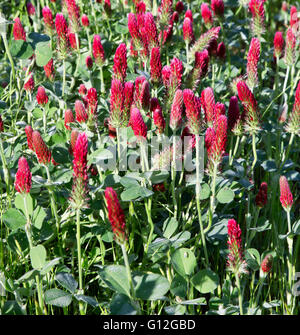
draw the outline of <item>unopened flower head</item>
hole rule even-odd
[[[281,176],[279,180],[280,190],[280,201],[282,205],[282,206],[286,211],[290,211],[291,208],[293,204],[293,196],[290,190],[289,184],[286,177],[285,176]]]
[[[13,35],[15,40],[22,40],[26,41],[26,34],[21,22],[19,18],[18,17],[14,20],[13,31]]]
[[[47,78],[51,81],[53,81],[55,77],[55,74],[53,62],[53,58],[52,57],[49,61],[44,67],[45,74]]]
[[[25,193],[29,193],[31,188],[32,183],[31,179],[32,175],[27,161],[25,157],[21,157],[18,162],[18,169],[16,173],[15,180],[15,188],[17,192],[25,194]]]
[[[39,163],[42,164],[46,165],[50,163],[52,155],[51,152],[45,143],[40,134],[38,131],[33,131],[32,135],[32,139],[33,147],[37,157]]]
[[[247,58],[247,84],[249,88],[253,90],[253,89],[258,83],[258,70],[257,70],[259,58],[260,58],[260,43],[258,39],[256,38],[252,38]]]
[[[53,19],[53,15],[51,10],[49,7],[45,6],[44,8],[43,6],[42,13],[45,26],[45,30],[47,34],[52,35],[55,27]]]
[[[160,51],[159,47],[155,47],[151,49],[150,68],[151,79],[154,83],[158,83],[161,81],[162,73],[162,67],[160,55]]]
[[[73,181],[71,197],[71,204],[75,209],[79,209],[83,207],[86,207],[87,203],[88,183],[87,164],[88,142],[87,135],[84,133],[80,133],[77,138],[75,146],[73,152],[74,157],[73,162]]]
[[[267,194],[268,186],[266,182],[262,182],[260,186],[259,190],[256,196],[255,201],[257,207],[262,208],[266,206],[267,202]]]
[[[212,24],[213,24],[212,13],[207,3],[205,3],[205,2],[201,4],[201,15],[205,25],[207,28],[211,28]]]
[[[101,38],[100,35],[94,35],[92,49],[93,56],[97,65],[101,67],[104,64],[105,60],[105,55],[103,47],[101,42]]]
[[[201,114],[201,107],[197,102],[196,98],[192,90],[186,88],[183,92],[183,99],[186,110],[186,115],[188,122],[188,126],[191,132],[191,133],[196,135],[200,133],[202,129],[203,125]]]
[[[122,82],[124,82],[126,77],[127,65],[127,52],[126,45],[125,43],[121,43],[118,47],[115,53],[114,59],[113,72],[113,78],[118,79]]]
[[[275,57],[281,58],[280,57],[282,56],[284,48],[284,40],[282,32],[279,32],[279,31],[275,33],[274,40],[274,53]]]
[[[64,124],[66,129],[71,130],[70,125],[69,127],[69,123],[71,123],[75,122],[74,116],[73,113],[71,109],[67,109],[65,112],[64,119]]]
[[[107,205],[108,213],[108,217],[111,224],[112,230],[114,234],[114,238],[117,243],[120,244],[124,244],[127,238],[126,233],[126,225],[125,216],[119,201],[117,194],[113,188],[109,187],[107,187],[105,191],[105,197]]]
[[[39,86],[38,89],[36,97],[37,101],[38,104],[43,106],[47,104],[48,102],[48,97],[45,91],[45,88],[43,86]]]
[[[204,110],[205,115],[205,119],[206,123],[210,126],[212,125],[215,119],[215,101],[213,89],[211,87],[207,87],[209,88],[204,89],[201,94],[201,100],[202,106]]]
[[[300,79],[299,81],[296,90],[295,96],[295,100],[294,104],[293,109],[290,113],[287,124],[285,128],[286,131],[292,134],[294,134],[300,136]]]

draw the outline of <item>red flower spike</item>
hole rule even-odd
[[[185,14],[185,18],[189,18],[191,21],[192,22],[193,22],[193,18],[192,11],[191,10],[187,10]]]
[[[32,138],[33,130],[31,126],[29,125],[28,124],[25,128],[25,132],[27,137],[27,141],[28,147],[29,149],[34,151],[33,142]]]
[[[258,81],[258,76],[257,69],[258,63],[260,56],[260,43],[258,39],[256,38],[252,38],[247,58],[247,84],[250,89],[252,89],[257,85]]]
[[[25,157],[21,157],[18,162],[18,169],[15,176],[15,188],[17,192],[25,194],[25,193],[29,193],[31,188],[32,182],[31,180],[32,176],[28,163]]]
[[[142,108],[142,100],[141,96],[142,88],[143,83],[147,80],[146,79],[144,76],[140,76],[136,78],[135,83],[134,101],[134,102],[138,108]]]
[[[75,107],[76,121],[80,123],[85,122],[88,120],[88,115],[83,104],[80,100],[76,100],[75,103]]]
[[[221,28],[219,27],[214,27],[212,28],[200,36],[196,42],[194,44],[191,50],[191,54],[195,54],[195,52],[200,52],[204,50],[205,49],[207,49],[209,53],[213,52],[211,46],[213,42],[215,46],[214,47],[215,51],[217,51],[217,41],[213,41],[216,40],[217,40]]]
[[[217,121],[220,115],[225,115],[226,113],[226,108],[224,104],[219,102],[218,101],[215,105],[215,111],[214,109],[215,118]]]
[[[245,129],[251,133],[255,133],[259,128],[259,116],[257,102],[253,94],[245,82],[241,81],[240,80],[237,84],[237,89],[239,98],[241,101],[243,105],[245,113],[245,123],[246,121]]]
[[[193,70],[191,74],[190,75],[190,80],[191,82],[190,87],[195,91],[197,88],[200,82],[201,78],[202,78],[207,74],[209,63],[209,54],[207,50],[206,49],[202,52],[196,52],[195,55],[195,61]]]
[[[225,152],[227,141],[227,117],[221,114],[215,122],[214,126],[215,132],[214,138],[211,130],[209,134],[211,138],[206,140],[207,151],[208,155],[208,173],[213,174],[216,167],[218,167],[221,162]]]
[[[90,23],[89,24],[89,19],[87,15],[85,14],[83,14],[81,18],[81,22],[84,27],[88,27]]]
[[[201,15],[205,25],[207,28],[211,28],[212,24],[213,24],[212,15],[211,11],[207,3],[202,3],[201,6]]]
[[[166,124],[165,120],[162,113],[161,109],[157,108],[159,109],[155,109],[153,113],[153,121],[157,128],[159,133],[162,134],[164,131]]]
[[[141,1],[142,2],[140,2],[136,4],[135,5],[137,14],[138,13],[145,13],[146,11],[146,7],[145,3]]]
[[[228,127],[232,132],[235,127],[240,119],[240,112],[238,102],[238,98],[235,96],[234,96],[230,98],[230,100],[228,112]]]
[[[280,57],[282,56],[284,48],[284,40],[282,32],[277,31],[274,37],[274,53],[275,57],[281,58]]]
[[[88,143],[87,135],[84,133],[80,133],[77,138],[75,146],[73,152],[74,157],[73,162],[73,181],[71,198],[71,202],[74,208],[78,209],[86,206],[87,201],[88,185],[87,163]]]
[[[215,16],[219,16],[219,17],[223,16],[224,12],[224,4],[223,0],[211,0],[211,5],[212,11],[213,11]]]
[[[101,38],[100,35],[94,35],[92,49],[93,56],[97,65],[101,67],[105,61],[105,55],[103,47],[101,42]]]
[[[22,40],[26,41],[26,34],[21,22],[19,18],[18,17],[14,20],[13,31],[13,35],[15,40]]]
[[[64,124],[66,129],[71,130],[70,126],[67,124],[75,122],[74,116],[72,111],[71,109],[67,109],[65,112],[64,119]]]
[[[95,115],[97,111],[98,99],[98,97],[96,89],[92,87],[88,90],[86,98],[88,103],[88,113],[91,115]]]
[[[67,8],[69,19],[71,25],[72,31],[73,32],[75,33],[79,31],[80,27],[80,17],[79,8],[76,3],[75,0],[65,0]]]
[[[140,98],[140,103],[143,110],[146,111],[149,109],[150,103],[150,97],[151,99],[150,92],[150,86],[148,81],[147,80],[142,83]]]
[[[252,25],[251,23],[252,31],[253,35],[259,38],[263,33],[264,31],[264,14],[265,16],[264,7],[264,1],[262,0],[250,0],[249,5],[248,4],[250,12],[251,10],[252,16]]]
[[[70,141],[69,152],[72,156],[73,154],[73,153],[79,132],[78,131],[74,129],[73,131],[72,129]]]
[[[57,15],[56,13],[55,23],[56,31],[58,36],[57,43],[58,49],[61,56],[62,57],[66,57],[67,50],[69,45],[67,33],[68,33],[68,27],[67,22],[63,14],[59,13]]]
[[[76,50],[77,48],[76,38],[75,33],[72,32],[70,28],[68,28],[68,32],[67,33],[69,44],[73,50]]]
[[[300,133],[300,82],[299,80],[297,87],[295,96],[295,100],[292,112],[290,113],[287,125],[285,128],[286,131],[290,133],[295,133],[293,134],[299,135]]]
[[[27,2],[26,5],[27,12],[29,16],[34,16],[36,12],[35,9],[35,8],[31,2]]]
[[[204,89],[201,94],[201,101],[204,111],[206,123],[210,126],[212,125],[215,119],[215,102],[214,93],[211,87],[207,87],[209,88]]]
[[[151,49],[150,67],[150,71],[151,79],[154,83],[158,83],[161,81],[162,73],[162,67],[160,55],[160,51],[159,47],[155,47]]]
[[[166,26],[168,23],[169,22],[172,11],[172,0],[162,0],[161,3],[161,4],[158,9],[158,19],[159,23],[162,28]]]
[[[170,128],[174,131],[179,128],[182,122],[183,104],[183,91],[179,89],[175,93],[173,101],[171,108],[170,119]]]
[[[286,64],[287,65],[291,66],[294,64],[295,60],[296,42],[296,37],[291,28],[290,27],[287,31],[286,38],[286,43],[284,60]]]
[[[121,43],[118,47],[115,53],[114,59],[113,72],[113,78],[118,79],[122,82],[124,82],[126,77],[127,65],[127,52],[126,45],[125,43]]]
[[[29,78],[24,85],[24,88],[27,92],[32,93],[32,92],[34,89],[35,84],[33,75],[30,71],[29,75],[30,73],[30,77]]]
[[[54,25],[53,16],[51,9],[49,7],[45,6],[42,10],[42,13],[45,26],[45,29],[48,34],[52,35],[52,33],[55,27]]]
[[[216,136],[215,129],[211,127],[208,127],[205,133],[205,145],[207,152],[207,154],[208,158],[212,156],[212,152],[213,144],[216,140]]]
[[[124,90],[122,82],[118,79],[113,79],[111,84],[110,101],[110,119],[109,124],[113,127],[115,128],[126,127],[128,123],[128,114],[124,112]]]
[[[153,16],[151,12],[146,12],[144,18],[144,23],[147,36],[147,40],[149,45],[149,49],[151,52],[152,48],[157,47],[159,46],[157,29],[156,26]]]
[[[298,27],[297,24],[299,20],[298,21],[298,17],[297,8],[295,6],[291,6],[290,13],[290,27],[296,31]]]
[[[45,74],[47,78],[51,81],[53,81],[55,77],[55,73],[53,63],[53,58],[50,59],[50,60],[44,67]]]
[[[257,207],[262,208],[266,206],[267,202],[267,194],[268,186],[266,182],[262,182],[259,189],[257,196],[256,194],[255,202]]]
[[[142,47],[142,38],[140,33],[139,30],[138,24],[135,16],[133,13],[129,13],[128,16],[128,29],[130,34],[132,38],[133,44],[135,50],[140,50]]]
[[[261,264],[261,269],[264,274],[269,274],[267,273],[271,272],[273,264],[273,256],[270,254],[269,254],[265,256]]]
[[[170,66],[167,65],[163,67],[162,72],[162,77],[165,88],[168,88],[169,87],[169,83],[171,75],[171,70]]]
[[[40,86],[39,85],[36,97],[37,101],[38,104],[43,106],[48,103],[48,97],[45,91],[44,87]]]
[[[283,208],[287,211],[289,211],[291,208],[293,204],[293,196],[290,190],[289,184],[286,177],[285,176],[281,176],[279,180],[280,190],[280,201],[282,205]]]
[[[111,224],[112,229],[114,236],[115,241],[119,244],[124,244],[127,238],[126,235],[126,225],[125,216],[120,204],[117,194],[113,188],[109,187],[107,187],[105,191],[105,197],[107,205],[108,213],[108,217]]]
[[[130,115],[130,125],[133,130],[134,134],[138,139],[139,135],[140,137],[145,138],[147,137],[147,127],[140,112],[137,108],[132,108]]]
[[[131,82],[126,82],[124,85],[124,111],[127,115],[127,119],[129,120],[130,114],[130,110],[133,102],[134,90],[134,84]]]
[[[182,77],[183,73],[183,67],[182,60],[181,62],[178,58],[174,57],[171,62],[170,64],[171,74],[170,81],[170,85],[174,91],[177,89],[179,89],[181,86]]]
[[[80,84],[79,88],[78,89],[78,93],[82,96],[86,95],[87,94],[87,90],[84,84]]]
[[[32,139],[33,147],[37,157],[39,163],[42,164],[46,165],[50,163],[51,161],[51,152],[43,140],[39,132],[37,131],[33,131],[32,135]]]
[[[183,99],[186,110],[186,114],[188,122],[188,126],[192,134],[200,134],[201,129],[202,127],[201,110],[194,94],[192,90],[186,88],[183,92]]]
[[[183,24],[183,35],[184,41],[185,41],[189,44],[193,42],[195,38],[194,35],[193,26],[192,22],[189,18],[185,18]]]
[[[162,112],[162,108],[159,101],[156,97],[152,97],[150,100],[150,112],[152,113],[157,109],[161,110]],[[147,115],[149,117],[151,117],[149,112]]]
[[[242,272],[246,272],[240,267],[245,264],[243,257],[243,252],[241,236],[241,231],[240,227],[234,219],[230,219],[227,226],[228,230],[228,241],[227,241],[229,252],[227,260],[227,265],[231,271],[232,271],[236,273]]]

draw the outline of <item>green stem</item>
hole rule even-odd
[[[7,163],[6,158],[4,152],[3,146],[1,132],[0,135],[0,156],[2,161],[3,167],[4,178],[6,186],[7,197],[9,201],[9,205],[11,205],[10,190],[11,179],[10,178],[10,172]]]
[[[295,136],[295,133],[292,133],[286,150],[284,154],[282,159],[282,163],[280,167],[280,171],[282,169],[287,160],[289,156],[290,150],[292,146],[293,141]]]
[[[200,143],[199,144],[200,137],[197,133],[196,136],[196,185],[196,203],[198,216],[198,220],[199,222],[201,239],[204,251],[205,257],[205,264],[207,268],[209,265],[208,253],[207,250],[205,237],[201,213],[200,200],[200,149],[199,151]]]
[[[62,91],[62,98],[64,98],[65,91],[66,75],[66,68],[65,59],[63,59],[63,76]]]
[[[6,34],[4,33],[1,34],[3,40],[7,56],[8,56],[11,66],[12,73],[13,79],[14,83],[16,79],[14,63],[12,58],[8,44]]]
[[[101,93],[105,93],[105,86],[104,81],[103,70],[103,66],[100,66],[100,82],[101,86],[100,84]]]
[[[79,280],[79,292],[80,294],[84,294],[83,286],[82,273],[82,267],[81,252],[80,233],[80,208],[76,209],[76,231],[77,251],[78,264]],[[82,315],[84,315],[84,307],[82,302],[80,300],[79,304],[79,308],[81,316]]]
[[[238,293],[239,305],[240,311],[240,315],[243,315],[243,300],[241,292],[240,281],[240,279],[238,273],[235,273],[236,285],[237,285]]]
[[[146,255],[147,254],[150,243],[151,243],[154,230],[154,224],[152,220],[151,213],[151,207],[152,201],[150,197],[148,200],[148,205],[145,199],[145,208],[149,225],[150,225],[150,230],[147,243],[145,250]]]
[[[175,220],[177,217],[177,203],[175,190],[176,174],[176,141],[175,132],[173,132],[173,157],[171,175],[172,183],[171,183],[173,203],[174,210],[174,214]]]
[[[291,310],[293,309],[292,302],[292,293],[291,295],[292,289],[292,285],[294,274],[293,255],[293,236],[288,236],[287,239],[288,249],[289,253],[288,260],[288,271],[289,275],[288,280],[289,286],[287,296],[287,304],[290,308]],[[288,233],[291,233],[292,231],[290,216],[290,210],[287,210],[288,231]]]
[[[256,144],[255,133],[252,133],[252,149],[254,158],[253,161],[251,168],[251,170],[253,173],[253,181],[254,179],[254,170],[257,160]]]

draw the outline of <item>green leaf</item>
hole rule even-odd
[[[247,264],[253,271],[257,271],[260,267],[260,256],[259,252],[256,249],[250,248],[248,250],[247,248],[245,255],[245,259]]]
[[[35,52],[36,56],[36,64],[41,67],[47,65],[47,64],[50,60],[52,57],[52,50],[49,42],[41,42],[37,43]]]
[[[72,301],[72,295],[69,293],[59,289],[50,289],[45,292],[45,303],[48,304],[60,307],[66,307],[70,305]]]
[[[63,169],[59,170],[53,174],[53,184],[58,185],[70,182],[70,181],[72,178],[72,174],[73,174],[72,170],[68,169]]]
[[[219,283],[219,278],[217,274],[210,270],[206,269],[205,270],[201,270],[196,274],[192,277],[191,281],[193,285],[199,292],[204,294],[213,292],[217,287]]]
[[[33,213],[32,220],[33,226],[37,228],[37,229],[41,229],[45,218],[46,218],[46,213],[44,209],[40,206],[37,206],[34,211]]]
[[[183,248],[176,250],[171,256],[171,262],[174,268],[178,273],[184,277],[189,276],[193,273],[196,266],[197,265],[195,256],[193,252],[189,249],[185,248]]]
[[[164,277],[158,274],[148,274],[138,275],[134,276],[134,282],[136,283],[135,287],[136,297],[141,299],[144,300],[157,300],[161,298],[168,292],[170,288],[170,284],[168,280]]]
[[[99,305],[97,301],[92,297],[84,295],[74,295],[74,296],[78,301],[82,301],[90,305],[95,308]]]
[[[15,207],[19,209],[25,214],[26,212],[25,210],[24,197],[25,195],[25,198],[28,214],[29,215],[31,216],[33,212],[33,200],[29,193],[27,193],[24,195],[19,193],[16,195],[15,202]]]
[[[119,293],[124,294],[130,297],[130,286],[128,280],[126,269],[124,266],[118,265],[108,265],[110,266],[106,266],[102,267],[99,271],[99,274],[101,278],[109,288]]]
[[[269,172],[273,172],[277,171],[277,168],[275,160],[267,160],[265,161],[264,161],[261,165],[265,171]]]
[[[110,309],[111,315],[135,315],[138,313],[137,312],[129,298],[125,295],[121,294],[116,294],[113,298],[110,304]]]
[[[29,245],[27,237],[25,231],[19,230],[15,231],[14,231],[10,234],[9,235],[7,239],[8,245],[11,250],[18,253],[23,252],[29,247]]]
[[[35,269],[42,269],[45,264],[46,260],[46,250],[43,245],[37,245],[30,250],[30,256],[32,267]]]
[[[137,187],[131,187],[122,192],[120,196],[122,201],[130,201],[138,198],[140,193],[140,186],[135,186]]]
[[[75,293],[76,289],[77,289],[78,285],[77,281],[74,279],[73,275],[66,272],[61,272],[56,274],[55,279],[65,288],[70,292],[73,293]]]
[[[182,305],[171,305],[173,306],[168,306],[164,308],[165,312],[169,315],[184,315],[186,311],[186,307]]]
[[[170,238],[175,232],[178,227],[178,221],[174,218],[172,217],[165,220],[163,226],[163,236],[167,238]]]
[[[58,257],[56,258],[52,260],[51,260],[45,264],[41,271],[40,270],[41,275],[44,275],[48,273],[53,267],[59,263],[60,259],[60,257]]]
[[[11,208],[10,207],[3,215],[3,221],[7,227],[13,231],[18,230],[16,229],[23,228],[26,224],[26,219],[17,209]]]
[[[232,202],[234,198],[235,194],[233,190],[226,188],[222,188],[218,193],[216,197],[219,202],[223,204]]]
[[[1,314],[4,315],[26,315],[26,309],[22,309],[22,307],[16,302],[18,301],[12,300],[7,300],[9,301],[5,301],[5,302],[2,309]]]
[[[211,191],[209,185],[206,183],[205,183],[201,185],[200,196],[200,200],[204,200],[209,198]]]
[[[69,153],[67,149],[61,146],[57,146],[52,149],[52,151],[54,160],[58,163],[61,164],[67,163],[69,160]]]
[[[181,298],[186,298],[187,292],[187,280],[183,278],[183,277],[176,274],[173,279],[171,285],[170,290],[173,295],[178,296]]]
[[[38,270],[34,269],[31,270],[27,272],[17,280],[17,281],[21,283],[24,282],[34,279],[37,274],[38,274]]]
[[[10,47],[11,55],[14,57],[22,59],[26,59],[30,58],[33,54],[34,53],[33,49],[31,45],[25,41],[21,40],[13,40]]]
[[[120,183],[126,188],[138,186],[139,188],[139,185],[136,179],[130,178],[125,176],[120,179]]]

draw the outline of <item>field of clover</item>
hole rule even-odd
[[[1,0],[0,7],[0,314],[53,315],[122,315],[286,314],[300,314],[300,299],[299,141],[300,129],[300,1],[260,0],[183,0]]]

